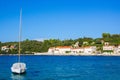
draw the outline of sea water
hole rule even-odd
[[[27,67],[27,71],[26,74],[20,75],[16,75],[11,73],[11,69],[10,69],[13,63],[17,62],[18,56],[0,56],[0,80],[119,80],[120,78],[120,57],[118,56],[36,56],[33,55],[29,56],[21,56],[21,61],[26,63]]]

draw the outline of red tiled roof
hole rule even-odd
[[[83,47],[86,48],[90,48],[92,46],[85,46],[87,47]]]

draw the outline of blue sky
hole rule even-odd
[[[18,41],[18,34],[20,13],[20,9],[22,6],[22,40],[28,39],[33,40],[38,39],[38,40],[54,38],[55,39],[74,39],[82,37],[89,37],[96,38],[101,37],[101,34],[105,32],[113,34],[120,34],[120,1],[118,0],[0,0],[0,40],[1,42]]]

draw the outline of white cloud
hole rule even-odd
[[[48,39],[45,38],[37,38],[32,40],[42,41],[43,43],[43,41]]]

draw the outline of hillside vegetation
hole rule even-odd
[[[102,36],[102,38],[98,38],[94,39],[89,37],[85,37],[76,39],[73,40],[73,39],[62,40],[58,39],[52,39],[41,41],[31,40],[27,39],[21,42],[21,53],[28,54],[35,52],[47,52],[50,47],[63,46],[71,46],[75,44],[77,42],[79,42],[79,46],[81,47],[86,46],[96,46],[97,48],[97,50],[102,50],[103,43],[105,42],[109,42],[111,46],[112,45],[116,46],[120,45],[120,34],[113,34],[107,33],[103,33]],[[9,42],[1,43],[0,41],[0,47],[7,46],[9,49],[12,44],[15,48],[14,49],[10,49],[7,51],[1,51],[1,50],[0,48],[0,53],[5,54],[14,54],[18,53],[18,42]]]

